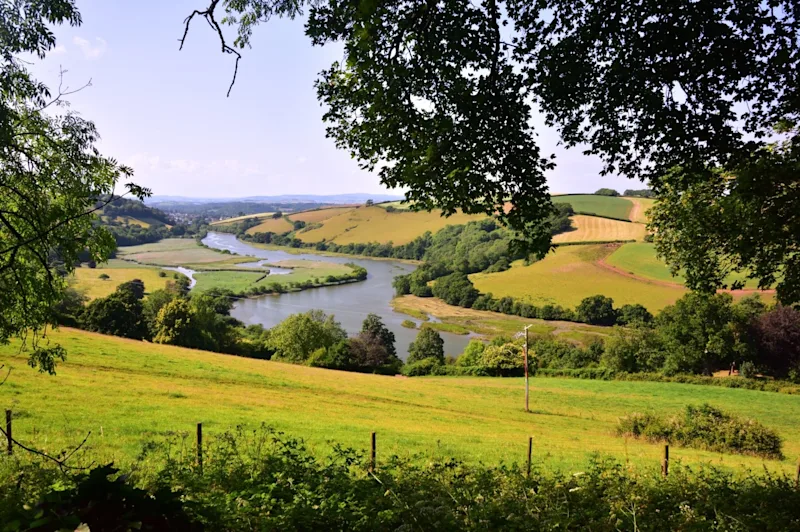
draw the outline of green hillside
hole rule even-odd
[[[634,202],[625,198],[585,194],[587,195],[570,195],[552,196],[553,203],[570,203],[576,213],[585,214],[591,214],[626,220],[631,219],[631,212],[634,206]]]
[[[68,329],[49,334],[49,341],[61,343],[68,351],[67,361],[59,365],[57,376],[42,375],[26,366],[27,355],[16,341],[0,348],[1,359],[13,368],[10,379],[0,389],[0,406],[14,410],[14,436],[20,441],[56,453],[60,449],[77,443],[91,430],[85,451],[99,463],[131,464],[147,440],[191,434],[197,422],[203,422],[206,434],[213,435],[234,427],[256,428],[263,422],[307,440],[313,452],[328,453],[331,440],[363,450],[368,444],[370,431],[377,431],[380,457],[396,454],[424,462],[433,457],[456,457],[489,464],[520,462],[524,457],[528,436],[534,436],[534,458],[546,467],[580,471],[595,451],[650,468],[657,468],[662,446],[619,438],[612,434],[618,417],[633,411],[679,412],[685,405],[707,402],[746,417],[753,417],[784,436],[786,460],[780,461],[686,449],[673,449],[673,458],[687,464],[711,463],[731,467],[794,471],[794,459],[800,452],[800,396],[715,387],[677,384],[537,378],[531,381],[531,414],[523,412],[523,379],[435,377],[409,379],[332,371],[146,343]]]

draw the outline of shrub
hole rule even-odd
[[[757,371],[754,363],[750,361],[744,361],[740,366],[739,373],[740,377],[749,379],[757,377]]]
[[[105,273],[102,273],[97,277],[102,280],[106,280],[110,279],[110,277],[109,275]]]
[[[442,361],[434,357],[429,357],[405,364],[402,369],[403,375],[411,377],[416,376],[423,376],[432,374],[436,367],[443,365]]]
[[[412,329],[416,329],[417,327],[416,323],[411,320],[405,319],[401,322],[401,327]]]
[[[165,278],[167,274],[166,273],[166,272],[162,270],[158,272],[158,276],[161,278]]]
[[[735,417],[707,404],[698,407],[687,405],[683,415],[664,419],[653,413],[645,414],[632,414],[620,419],[617,429],[617,434],[640,438],[653,442],[664,441],[687,447],[693,447],[714,451],[753,455],[769,458],[782,459],[782,440],[776,432],[753,420]]]

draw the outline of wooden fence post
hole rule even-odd
[[[12,412],[9,408],[5,411],[6,417],[6,425],[7,447],[7,454],[12,456],[13,452],[12,425]]]
[[[376,469],[376,433],[371,431],[371,454],[369,471],[371,472]]]
[[[669,473],[669,445],[665,443],[664,450],[664,457],[662,463],[662,476],[667,477]]]
[[[530,478],[531,468],[532,446],[532,442],[533,438],[529,436],[527,455],[527,470],[526,477]]]
[[[202,474],[203,466],[202,443],[202,423],[197,423],[197,463],[200,474]]]

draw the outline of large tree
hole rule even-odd
[[[765,285],[777,280],[782,301],[800,301],[800,202],[797,123],[800,116],[800,4],[794,0],[644,0],[633,4],[626,0],[447,0],[442,2],[397,0],[207,0],[186,21],[187,33],[192,20],[204,16],[220,37],[223,52],[235,55],[238,69],[241,50],[249,45],[254,28],[274,16],[296,16],[305,5],[309,7],[306,31],[314,44],[344,43],[344,58],[321,73],[316,88],[325,107],[329,135],[390,187],[404,186],[416,208],[491,213],[516,230],[529,249],[541,256],[551,247],[546,220],[552,210],[544,175],[553,165],[552,159],[539,151],[532,122],[535,107],[568,147],[580,147],[603,161],[603,172],[646,180],[662,198],[663,213],[653,220],[659,250],[675,268],[685,268],[690,286],[708,291],[722,285],[726,269],[748,270]],[[239,35],[229,44],[219,24],[236,26]],[[498,208],[508,200],[515,206],[508,211]]]
[[[55,45],[55,37],[48,26],[63,23],[79,26],[81,19],[73,0],[2,0],[0,8],[0,344],[17,335],[30,340],[33,347],[30,363],[44,371],[53,371],[55,359],[64,356],[63,348],[53,345],[39,345],[37,341],[48,325],[55,325],[57,316],[53,309],[62,299],[66,286],[65,279],[86,249],[93,260],[107,259],[115,246],[113,238],[104,228],[92,226],[93,213],[100,208],[97,203],[100,197],[112,198],[116,182],[131,175],[131,170],[100,154],[95,145],[99,137],[92,123],[65,109],[62,104],[69,91],[62,86],[54,93],[31,76],[22,57],[33,54],[42,59]],[[142,198],[148,191],[131,185],[128,189]]]

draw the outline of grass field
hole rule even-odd
[[[254,260],[249,257],[234,257],[200,246],[192,239],[165,239],[155,243],[119,248],[117,254],[127,260],[131,260],[145,264],[152,264],[166,266],[206,265],[223,261],[227,264],[235,262],[246,262]]]
[[[630,217],[633,222],[645,223],[648,221],[647,212],[655,203],[656,199],[646,198],[641,198],[627,197],[627,199],[633,203],[633,208]]]
[[[409,242],[426,231],[434,233],[447,225],[457,225],[486,218],[482,215],[468,215],[458,213],[448,218],[443,217],[437,212],[418,212],[402,211],[390,213],[378,206],[354,208],[325,220],[321,228],[298,233],[297,237],[305,242],[332,241],[338,244],[379,242],[380,243],[392,242],[396,245],[401,245]]]
[[[459,330],[467,330],[490,338],[501,335],[512,336],[522,331],[524,327],[530,325],[530,335],[549,336],[562,339],[568,339],[580,344],[585,345],[595,338],[608,336],[611,328],[561,321],[550,321],[523,318],[494,312],[474,310],[450,305],[436,298],[421,298],[410,294],[393,299],[392,304],[393,310],[427,321],[431,315],[442,323],[430,323],[435,329],[444,330],[440,325],[452,326]]]
[[[685,278],[679,273],[677,277],[672,276],[667,265],[657,257],[654,245],[649,243],[629,243],[622,246],[606,258],[606,262],[634,275],[656,280],[684,284]],[[757,289],[758,282],[754,280],[749,280],[742,274],[733,274],[727,279],[728,283],[737,280],[745,281],[745,288]]]
[[[166,287],[167,282],[174,280],[172,271],[166,273],[166,277],[159,277],[160,268],[144,266],[138,266],[125,261],[112,259],[108,264],[100,265],[95,268],[82,267],[75,270],[71,285],[86,295],[90,300],[107,296],[114,292],[119,284],[136,279],[143,280],[147,293]],[[108,275],[109,279],[99,279],[100,274]]]
[[[242,291],[257,285],[266,285],[275,282],[285,285],[292,282],[303,282],[316,279],[323,281],[327,275],[339,276],[352,272],[351,268],[343,264],[302,260],[290,260],[275,263],[275,267],[294,268],[293,273],[269,275],[265,276],[262,272],[214,271],[198,271],[194,276],[197,282],[194,290],[203,291],[215,288],[229,289],[235,292]]]
[[[793,472],[800,449],[800,396],[684,384],[534,378],[531,382],[531,414],[523,411],[523,380],[518,378],[401,378],[339,372],[203,352],[64,329],[50,334],[50,342],[60,342],[68,351],[67,361],[59,364],[56,377],[40,374],[26,365],[26,355],[16,342],[0,347],[0,358],[15,369],[0,390],[0,404],[14,411],[14,435],[19,441],[53,453],[77,444],[91,431],[84,450],[96,463],[123,466],[134,461],[144,442],[176,434],[186,434],[186,452],[192,452],[195,423],[202,422],[206,439],[238,425],[254,429],[263,422],[307,440],[312,452],[328,453],[333,441],[365,450],[372,430],[377,432],[379,462],[394,454],[405,456],[419,455],[417,461],[454,456],[473,463],[523,462],[529,436],[533,436],[533,457],[546,468],[581,471],[595,451],[656,471],[663,446],[619,438],[612,434],[618,417],[636,411],[678,412],[687,405],[706,402],[742,416],[752,417],[777,431],[785,440],[785,461],[775,461],[672,447],[670,459],[687,464],[711,463],[725,466]]]
[[[653,312],[673,303],[687,291],[683,287],[665,286],[629,277],[602,267],[597,262],[611,254],[617,247],[610,245],[562,246],[539,262],[526,266],[520,261],[515,262],[510,270],[488,274],[475,274],[470,276],[477,289],[484,293],[490,292],[496,297],[510,296],[522,299],[537,305],[551,303],[573,308],[585,297],[600,294],[613,298],[616,305],[640,303]]]
[[[338,215],[352,210],[354,206],[345,206],[343,207],[333,207],[299,212],[288,215],[289,218],[293,221],[303,221],[308,224],[315,223],[319,223]]]
[[[258,225],[247,230],[246,233],[253,234],[260,232],[270,232],[278,234],[281,234],[289,232],[293,230],[293,225],[283,217],[279,218],[269,218],[265,220]]]
[[[626,222],[593,216],[578,215],[571,217],[574,230],[553,236],[553,242],[558,243],[614,241],[629,240],[643,240],[647,230],[643,224]]]
[[[248,219],[262,219],[271,218],[273,212],[266,212],[262,213],[258,213],[249,215],[235,217],[211,222],[211,226],[227,225],[231,224]]]
[[[554,196],[552,198],[553,203],[570,203],[576,212],[586,213],[623,219],[630,219],[630,215],[634,205],[629,199],[618,197],[588,195],[576,195]]]

